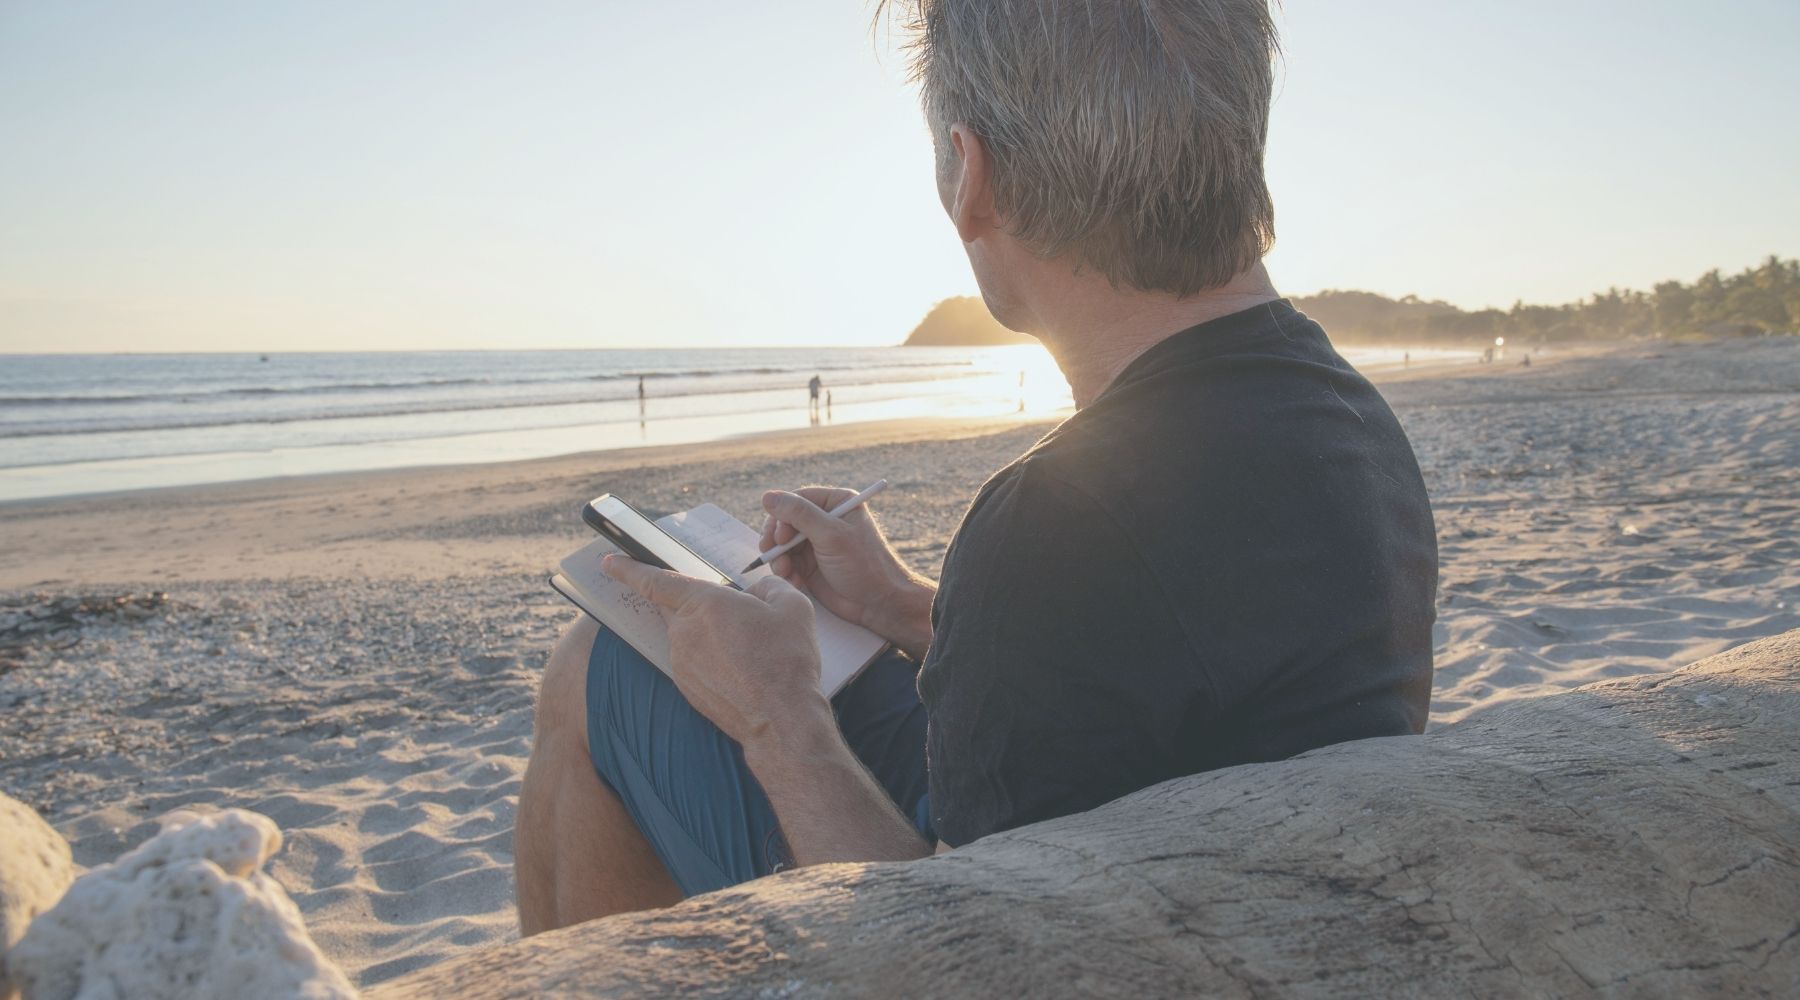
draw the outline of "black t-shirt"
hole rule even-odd
[[[1243,763],[1279,759],[1338,741],[1421,732],[1429,705],[1436,538],[1423,482],[1404,431],[1374,387],[1335,352],[1319,326],[1282,300],[1211,321],[1161,341],[1132,363],[1100,396],[981,487],[947,553],[933,613],[934,638],[918,679],[929,720],[927,742],[931,818],[938,837],[956,847],[1000,830],[1083,810],[1172,777]]]

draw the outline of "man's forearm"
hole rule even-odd
[[[834,862],[911,860],[927,856],[932,850],[843,741],[828,703],[818,698],[765,735],[744,744],[745,760],[770,799],[796,863],[801,866]]]
[[[894,594],[878,611],[878,619],[871,629],[892,642],[915,660],[923,660],[932,639],[931,609],[937,585],[921,575],[908,573],[906,581],[896,587]]]

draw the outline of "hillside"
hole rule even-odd
[[[945,299],[936,304],[905,340],[902,346],[995,346],[1038,343],[1035,338],[1006,329],[993,318],[980,298],[972,296],[957,296]]]
[[[1555,306],[1517,302],[1509,309],[1465,310],[1449,303],[1409,295],[1397,300],[1366,291],[1331,290],[1292,299],[1295,306],[1319,322],[1338,343],[1483,344],[1503,336],[1513,343],[1534,344],[1640,337],[1707,337],[1756,335],[1800,332],[1800,262],[1771,255],[1758,266],[1730,275],[1713,269],[1690,283],[1673,280],[1656,283],[1650,292],[1613,288],[1578,301]]]
[[[1758,265],[1732,275],[1713,269],[1690,283],[1673,280],[1656,283],[1650,292],[1613,288],[1578,301],[1556,305],[1516,303],[1509,309],[1466,310],[1450,303],[1410,295],[1397,299],[1366,291],[1332,290],[1291,298],[1296,307],[1321,323],[1336,343],[1483,345],[1503,336],[1513,343],[1532,344],[1647,337],[1699,338],[1800,332],[1800,261],[1772,255]],[[1034,338],[1009,331],[994,320],[979,297],[959,296],[940,301],[903,342],[908,346],[982,346],[1036,343]]]

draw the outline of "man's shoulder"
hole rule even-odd
[[[963,518],[960,534],[967,534],[972,529],[1016,528],[1015,533],[1029,530],[1021,514],[1037,515],[1053,513],[1045,509],[1046,489],[1058,481],[1057,468],[1061,463],[1061,449],[1046,446],[1048,435],[1030,450],[991,476],[983,483]]]
[[[972,588],[983,591],[1003,579],[1010,585],[1018,582],[1017,566],[1044,551],[1065,551],[1078,540],[1102,539],[1114,547],[1126,544],[1105,501],[1090,478],[1077,475],[1075,467],[1062,460],[1061,449],[1036,447],[991,476],[978,491],[951,540],[945,557],[942,586],[965,594]]]
[[[964,518],[962,535],[983,539],[984,547],[1003,535],[1020,544],[1054,543],[1031,534],[1061,524],[1076,526],[1098,518],[1132,539],[1147,529],[1166,527],[1175,510],[1253,504],[1267,491],[1292,490],[1296,476],[1318,461],[1323,442],[1355,442],[1367,454],[1392,454],[1399,466],[1411,463],[1410,445],[1373,385],[1338,355],[1317,323],[1286,305],[1263,316],[1244,318],[1229,329],[1198,327],[1168,338],[1132,363],[1098,399],[1064,421],[984,483]]]
[[[1075,414],[1039,442],[1023,459],[1064,481],[1093,486],[1104,493],[1123,467],[1139,470],[1169,469],[1236,462],[1246,452],[1307,446],[1309,438],[1334,422],[1317,404],[1324,401],[1339,412],[1357,412],[1361,433],[1393,436],[1386,405],[1373,385],[1335,350],[1322,328],[1310,318],[1281,302],[1282,308],[1222,331],[1203,326],[1174,335],[1140,356],[1092,404]]]

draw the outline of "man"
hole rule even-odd
[[[521,921],[526,934],[617,911],[655,906],[798,864],[921,858],[1014,827],[1080,811],[1177,775],[1284,757],[1333,742],[1419,731],[1426,719],[1436,564],[1434,531],[1420,474],[1402,430],[1375,390],[1333,351],[1320,328],[1277,296],[1260,261],[1272,238],[1272,209],[1262,170],[1275,38],[1264,0],[1152,0],[1130,4],[1006,0],[914,0],[917,67],[936,148],[940,194],[992,313],[1007,326],[1038,335],[1068,377],[1079,411],[981,488],[947,552],[939,586],[906,570],[865,508],[837,522],[822,513],[849,491],[819,488],[766,494],[765,549],[803,531],[811,541],[774,562],[777,578],[740,593],[612,557],[607,571],[662,607],[670,620],[674,681],[586,621],[564,636],[548,664],[515,840]],[[818,694],[811,606],[800,590],[897,647],[830,703]]]

